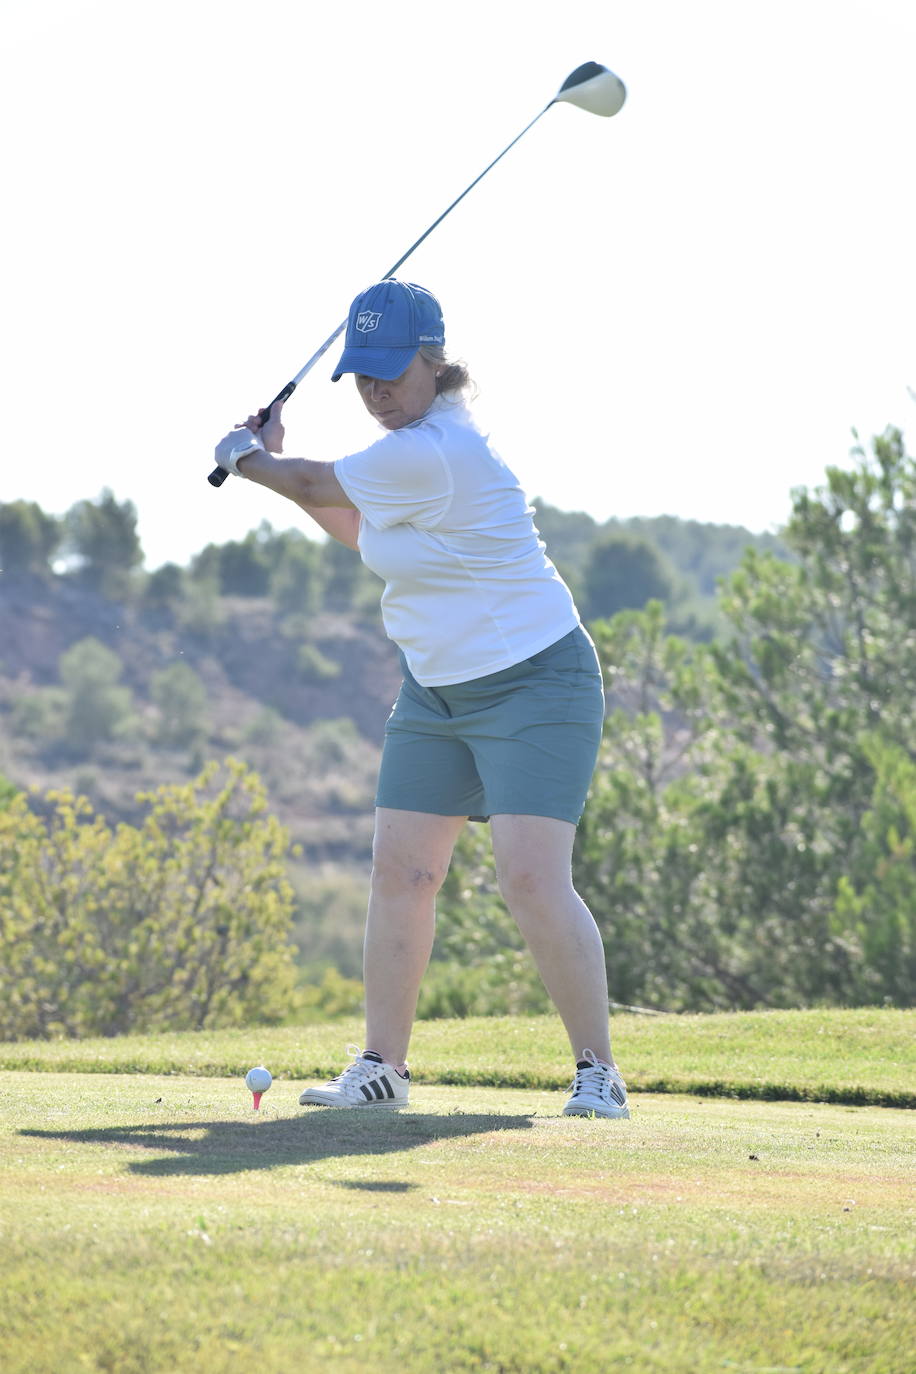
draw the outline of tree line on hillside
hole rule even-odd
[[[206,546],[183,567],[172,562],[147,573],[133,504],[105,491],[97,500],[78,501],[63,517],[50,516],[33,502],[0,503],[0,640],[0,754],[8,769],[21,778],[66,781],[118,818],[132,816],[136,789],[197,772],[208,759],[230,752],[245,757],[300,816],[314,816],[321,804],[312,767],[294,776],[287,760],[313,758],[333,720],[341,736],[349,718],[375,751],[394,688],[395,664],[380,626],[379,583],[350,548],[264,523],[241,539]],[[598,524],[587,514],[562,512],[539,502],[537,519],[588,620],[662,599],[672,628],[692,639],[708,639],[718,616],[711,593],[717,578],[734,569],[751,537],[746,531],[674,520]],[[347,738],[344,763],[327,778],[328,810],[351,813],[366,797],[365,767],[352,770],[354,748]],[[313,856],[323,847],[316,826],[308,821],[295,832]],[[343,843],[336,830],[327,843],[338,854]],[[751,546],[767,548],[774,543],[761,535]]]
[[[61,576],[112,599],[130,601],[141,607],[172,610],[189,624],[204,627],[216,616],[215,604],[220,597],[268,598],[284,613],[314,614],[321,609],[368,614],[377,606],[379,583],[352,552],[332,540],[312,539],[297,529],[277,531],[266,521],[242,539],[205,547],[184,567],[172,562],[146,573],[134,504],[104,490],[97,499],[79,501],[62,517],[50,515],[36,503],[21,500],[0,505],[0,567],[8,573],[26,573],[43,577]],[[639,608],[652,598],[665,603],[673,625],[690,639],[710,639],[715,629],[714,599],[717,581],[734,570],[747,546],[785,553],[775,535],[754,535],[739,527],[713,525],[667,517],[597,522],[584,512],[564,512],[537,501],[537,522],[550,554],[571,586],[586,620],[608,617],[623,609]]]
[[[797,492],[785,536],[791,559],[750,550],[721,593],[725,632],[709,645],[671,634],[659,601],[594,623],[610,704],[597,775],[574,850],[574,875],[601,928],[614,1002],[674,1011],[813,1005],[913,1005],[916,987],[916,466],[897,431],[889,430],[848,469],[828,469],[823,488]],[[247,940],[256,954],[258,1020],[282,1020],[302,1009],[291,995],[287,940],[292,909],[278,863],[284,844],[267,817],[257,782],[234,764],[233,783],[212,795],[209,776],[159,799],[137,836],[123,827],[114,836],[70,797],[51,797],[44,820],[13,787],[0,794],[0,989],[7,1035],[98,1032],[100,1006],[109,1030],[124,1029],[123,1008],[134,1000],[138,1026],[234,1024],[251,1012],[250,986],[239,982]],[[497,895],[491,855],[482,827],[467,827],[443,892],[434,958],[421,1001],[421,1015],[530,1011],[546,1006],[546,996]],[[277,960],[271,965],[259,921],[262,900]],[[67,1020],[67,986],[85,988]],[[153,971],[149,1001],[138,990],[146,967]],[[340,978],[328,992],[344,1010]],[[59,1007],[50,1023],[39,1007]],[[218,984],[223,954],[228,984]]]

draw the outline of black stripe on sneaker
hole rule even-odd
[[[383,1100],[384,1094],[381,1088],[378,1080],[374,1080],[367,1086],[369,1086],[376,1100]]]
[[[378,1080],[382,1087],[384,1088],[388,1098],[390,1100],[394,1098],[394,1092],[387,1076],[383,1075],[380,1080]]]
[[[360,1089],[367,1101],[371,1102],[373,1099],[373,1094],[370,1090],[368,1086],[364,1085],[360,1085]]]

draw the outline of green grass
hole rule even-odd
[[[768,1100],[813,1101],[916,1108],[916,1011],[858,1009],[761,1012],[699,1016],[614,1016],[614,1047],[630,1089],[637,1092],[669,1092]],[[242,1074],[253,1063],[265,1062],[276,1076],[302,1080],[339,1073],[347,1041],[361,1042],[362,1025],[354,1020],[297,1028],[274,1028],[126,1037],[118,1039],[0,1044],[0,1068],[55,1072],[151,1073],[214,1076]],[[570,1079],[569,1049],[558,1018],[545,1016],[419,1022],[411,1046],[411,1068],[419,1084],[561,1089]]]
[[[916,1117],[899,1109],[638,1094],[629,1123],[563,1118],[555,1091],[427,1084],[406,1113],[376,1116],[297,1107],[298,1084],[278,1080],[257,1116],[238,1077],[50,1072],[0,1075],[0,1357],[5,1374],[257,1372],[261,1374],[432,1374],[483,1370],[509,1374],[628,1370],[811,1374],[912,1374],[914,1340],[912,1243]],[[418,1030],[418,1058],[436,1062],[426,1032],[452,1033],[451,1068],[466,1033],[483,1053],[482,1028],[453,1023]],[[489,1043],[491,1062],[503,1057],[508,1027]],[[231,1036],[232,1052],[267,1042]],[[850,1064],[851,1081],[866,1081],[871,1068]]]

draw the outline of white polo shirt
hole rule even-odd
[[[533,521],[534,512],[516,478],[480,431],[462,399],[439,396],[421,420],[389,433],[368,448],[338,460],[333,466],[339,483],[361,516],[358,544],[363,562],[386,582],[380,605],[386,632],[402,650],[415,680],[430,687],[467,681],[508,668],[552,644],[581,623],[570,592],[547,556]]]

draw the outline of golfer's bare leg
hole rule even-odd
[[[576,1058],[589,1048],[599,1058],[613,1064],[609,1039],[608,992],[603,943],[592,915],[573,887],[570,862],[576,827],[566,821],[534,816],[495,815],[490,819],[500,891],[532,953],[548,991],[563,1020]]]
[[[385,1061],[397,1066],[405,1061],[421,980],[429,961],[435,931],[435,899],[448,870],[454,845],[466,819],[381,808],[377,809],[372,874],[364,948],[364,977],[366,1012],[366,1047],[380,1053]]]

